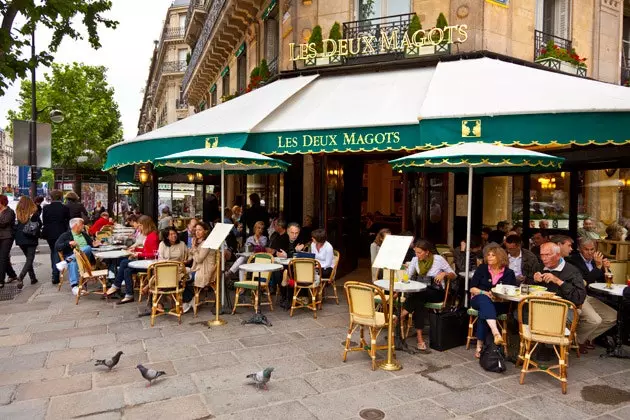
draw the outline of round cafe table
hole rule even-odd
[[[239,270],[252,273],[262,273],[280,271],[284,269],[283,265],[272,263],[246,263],[239,266]],[[273,326],[271,324],[261,310],[262,305],[259,304],[257,311],[249,320],[241,322],[244,324],[261,324],[269,326]],[[257,292],[260,293],[260,275],[257,278]]]
[[[394,291],[399,293],[397,299],[397,303],[396,308],[398,319],[401,319],[401,293],[412,293],[424,291],[427,287],[425,283],[414,281],[410,281],[406,283],[398,281],[394,283]],[[412,354],[418,353],[415,349],[409,348],[401,334],[402,322],[397,329],[395,328],[394,338],[395,342],[394,350],[400,350]],[[390,281],[385,279],[379,279],[374,282],[374,285],[384,290],[389,291]]]
[[[167,261],[167,260],[145,259],[141,260],[138,260],[130,261],[128,265],[128,267],[138,270],[143,271],[147,271],[150,265],[151,265],[157,262],[163,261]],[[192,269],[190,267],[186,267],[186,271],[189,273]]]
[[[623,337],[624,317],[624,313],[623,290],[628,286],[621,284],[612,284],[612,288],[607,288],[605,283],[593,283],[589,285],[590,289],[598,293],[605,294],[613,297],[618,301],[617,316],[617,323],[616,344],[613,349],[608,349],[605,354],[600,355],[600,357],[630,358],[623,350]]]
[[[109,251],[99,252],[98,249],[94,249],[93,252],[94,256],[100,259],[114,259],[123,258],[128,256],[131,254],[130,252],[125,250],[121,250]]]

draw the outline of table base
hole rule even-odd
[[[402,365],[397,361],[393,359],[392,363],[388,363],[387,360],[383,360],[378,362],[377,361],[377,365],[380,369],[388,371],[397,371],[402,369]]]
[[[242,325],[251,324],[257,324],[261,325],[272,326],[271,322],[270,322],[264,314],[260,313],[255,313],[250,319],[246,321],[242,321]]]
[[[218,318],[213,320],[207,321],[207,325],[210,326],[219,326],[227,324],[227,323],[228,322],[221,318]]]

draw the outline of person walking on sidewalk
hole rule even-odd
[[[14,239],[15,217],[15,213],[8,205],[8,200],[7,196],[2,194],[0,197],[0,288],[3,288],[5,283],[5,278],[8,274],[9,278],[8,284],[16,280],[17,276],[11,264],[10,257],[10,253]]]
[[[16,208],[17,224],[15,235],[15,241],[26,257],[26,261],[18,277],[17,289],[22,289],[24,279],[28,272],[32,285],[38,283],[33,267],[34,260],[41,228],[40,212],[35,203],[28,196],[22,196],[19,200]]]
[[[57,263],[60,262],[58,254],[55,248],[55,244],[57,240],[62,234],[68,230],[70,215],[69,209],[62,203],[63,193],[59,190],[52,190],[50,194],[52,202],[43,207],[43,227],[42,236],[47,242],[50,249],[52,270],[52,284],[58,284],[60,280],[60,274],[56,266]]]

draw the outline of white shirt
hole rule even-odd
[[[318,252],[315,242],[311,247],[311,252],[315,254],[315,259],[319,261],[321,265],[322,269],[331,268],[333,267],[334,254],[332,246],[327,240]]]
[[[517,277],[522,275],[522,249],[521,251],[520,249],[518,257],[513,257],[509,254],[508,253],[509,264],[509,268],[514,271],[514,272]]]
[[[586,266],[589,271],[589,272],[593,270],[594,266],[593,265],[593,260],[586,260],[582,254],[580,252],[580,255],[584,262]]]
[[[449,264],[442,256],[438,255],[433,255],[433,263],[425,276],[434,277],[441,272],[450,273],[455,273]],[[407,271],[410,277],[418,273],[418,259],[416,255],[411,261],[408,267]]]
[[[564,258],[561,258],[557,267],[553,268],[544,267],[543,271],[562,271],[564,268],[566,264]]]

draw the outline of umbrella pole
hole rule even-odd
[[[215,319],[207,322],[208,326],[217,326],[226,324],[228,322],[220,318],[221,309],[225,301],[224,282],[224,264],[225,266],[224,254],[225,242],[223,242],[219,248],[220,258],[217,258],[218,262],[217,287],[215,290]],[[223,221],[225,210],[224,165],[222,163],[221,168],[221,207],[220,222]]]
[[[471,220],[472,206],[472,196],[473,174],[473,167],[470,165],[468,173],[468,192],[467,215],[466,247],[465,272],[465,307],[468,307],[468,291],[469,283],[470,261]]]

